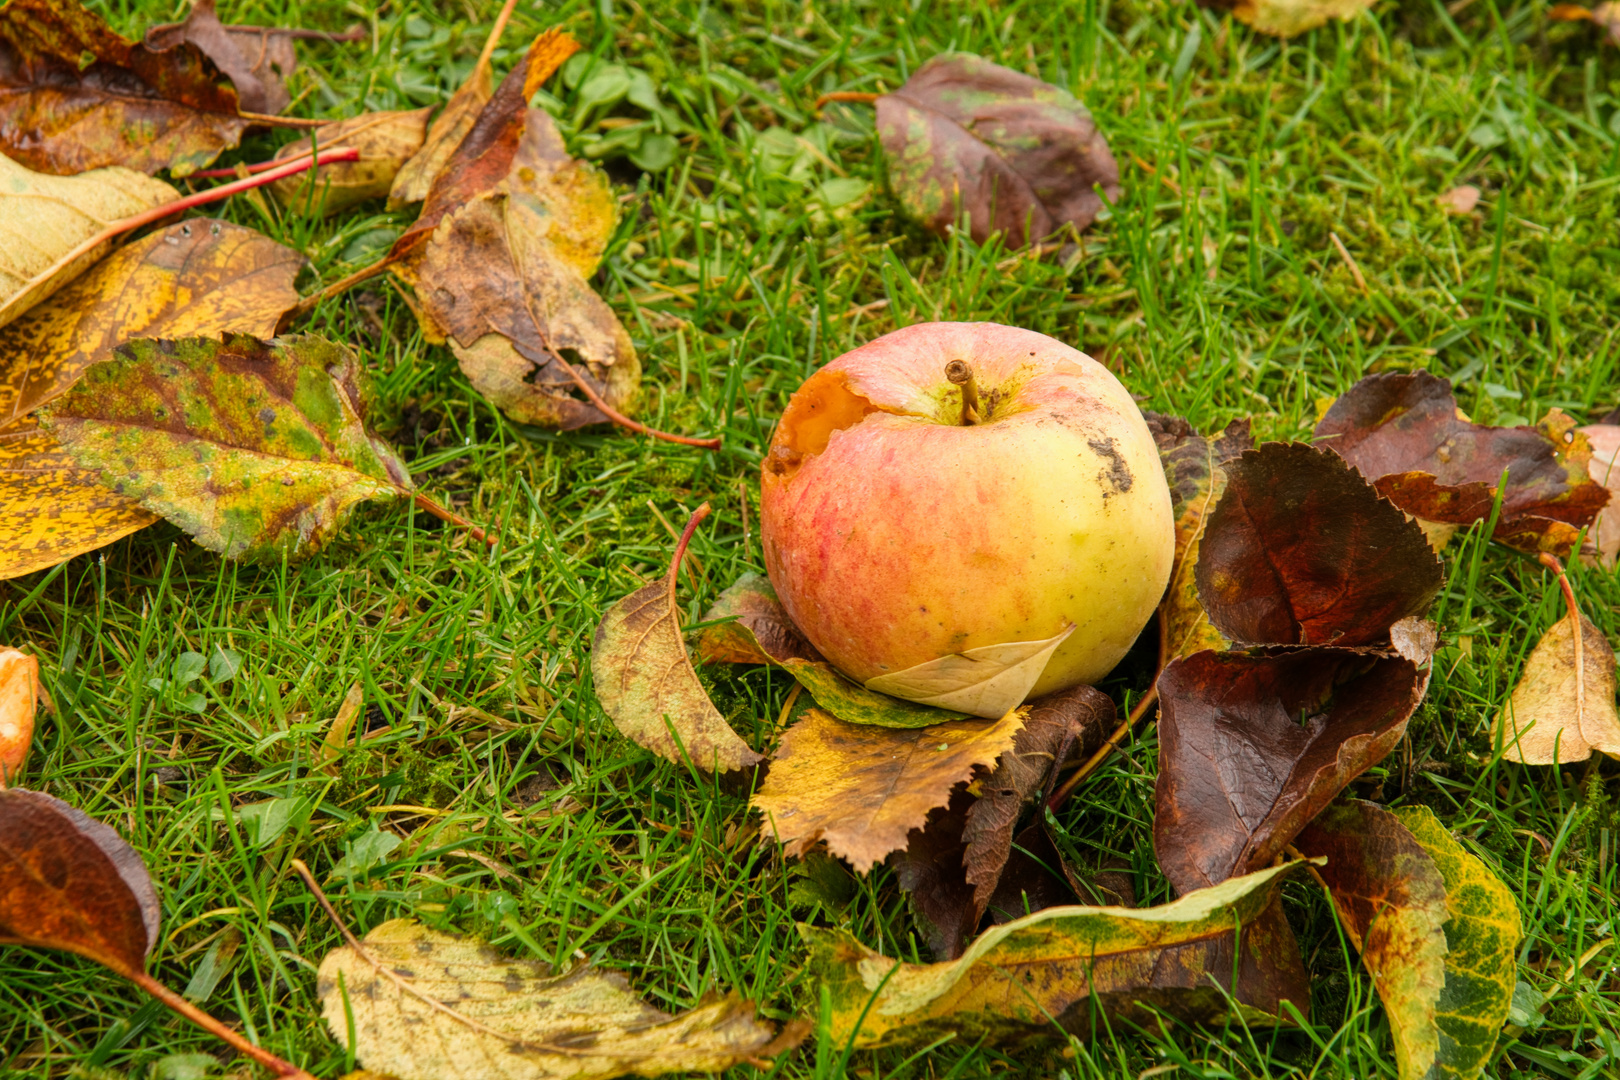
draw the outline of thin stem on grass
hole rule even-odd
[[[475,539],[493,547],[500,541],[498,536],[488,532],[450,509],[445,507],[419,491],[411,492],[411,496],[416,506],[444,521],[464,529]]]
[[[151,997],[200,1028],[207,1031],[280,1076],[296,1080],[317,1080],[311,1074],[251,1042],[247,1038],[172,990],[144,971],[126,972],[131,980]]]

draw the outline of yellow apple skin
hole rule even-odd
[[[1033,331],[986,323],[932,323],[901,329],[839,357],[808,379],[789,402],[762,469],[761,530],[767,573],[787,611],[809,640],[842,672],[859,682],[981,646],[1050,639],[1072,624],[1076,629],[1052,655],[1030,696],[1098,681],[1127,653],[1164,593],[1175,553],[1171,499],[1153,438],[1129,393],[1102,365],[1071,347]],[[961,391],[944,376],[947,363],[958,358],[972,366],[986,418],[976,425],[961,425]]]

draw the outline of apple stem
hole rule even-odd
[[[961,387],[962,395],[962,426],[969,426],[981,422],[979,395],[973,370],[966,361],[958,359],[949,362],[945,368],[945,376],[953,384]]]

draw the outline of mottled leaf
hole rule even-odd
[[[26,761],[32,742],[36,710],[45,693],[39,677],[38,658],[9,647],[0,647],[0,788],[5,788],[15,783]]]
[[[325,217],[346,210],[367,200],[386,197],[400,168],[424,144],[431,107],[414,110],[373,112],[320,126],[312,136],[286,144],[276,154],[277,161],[307,155],[317,146],[321,151],[351,146],[360,152],[358,161],[337,162],[299,176],[278,180],[267,187],[280,204],[294,211]]]
[[[868,679],[864,686],[869,690],[933,707],[994,720],[1022,703],[1041,676],[1054,651],[1074,632],[1072,623],[1055,636],[1041,640],[988,645],[942,656],[909,668]]]
[[[1269,443],[1226,465],[1228,484],[1207,523],[1196,571],[1199,598],[1215,627],[1236,643],[1362,646],[1388,640],[1390,626],[1398,620],[1426,612],[1444,580],[1441,565],[1418,528],[1335,455],[1301,444]]]
[[[1580,432],[1587,440],[1592,450],[1592,457],[1587,463],[1588,472],[1593,480],[1604,485],[1610,491],[1610,499],[1595,522],[1589,537],[1595,540],[1601,565],[1610,568],[1620,565],[1620,425],[1607,423],[1582,427]]]
[[[858,1047],[920,1045],[952,1033],[963,1043],[1059,1035],[1063,1030],[1089,1036],[1096,1021],[1105,1017],[1113,1024],[1151,1022],[1150,1006],[1191,1021],[1218,1023],[1237,1015],[1252,1024],[1274,1019],[1254,1009],[1232,1009],[1222,988],[1230,983],[1231,971],[1201,966],[1207,954],[1192,946],[1232,935],[1234,927],[1248,924],[1271,903],[1279,879],[1301,864],[1295,862],[1237,878],[1156,908],[1054,907],[985,931],[958,960],[927,965],[900,963],[865,947],[845,931],[800,927],[811,947],[810,971],[831,997],[831,1041]]]
[[[902,730],[845,723],[815,708],[784,734],[763,785],[754,795],[751,804],[763,814],[762,835],[783,844],[788,855],[800,855],[818,841],[863,874],[890,853],[905,845],[909,831],[923,827],[929,811],[948,803],[953,786],[969,779],[976,767],[996,761],[1011,746],[1024,721],[1024,709],[1016,710],[997,721],[962,720],[917,730]]]
[[[1292,37],[1324,25],[1331,19],[1348,21],[1371,7],[1375,0],[1200,0],[1201,5],[1219,10],[1228,10],[1239,21],[1263,33],[1281,37]]]
[[[816,662],[822,659],[788,617],[767,577],[749,571],[721,593],[701,619],[708,624],[695,634],[695,645],[701,663],[773,664],[796,658]]]
[[[727,724],[708,697],[692,668],[680,631],[676,590],[680,564],[695,527],[710,511],[707,503],[692,515],[664,577],[630,594],[607,609],[596,631],[590,658],[594,689],[604,712],[625,737],[675,763],[688,759],[698,768],[720,771],[740,769],[764,761]]]
[[[1522,937],[1519,908],[1511,891],[1481,860],[1464,850],[1426,806],[1395,809],[1394,813],[1433,860],[1445,883],[1447,920],[1443,926],[1447,947],[1444,985],[1437,1001],[1438,1051],[1430,1080],[1471,1080],[1480,1075],[1493,1054],[1511,1004],[1517,976],[1517,950]]]
[[[72,0],[10,0],[0,11],[0,150],[33,170],[60,175],[74,174],[115,164],[150,174],[167,168],[177,177],[205,166],[224,149],[235,146],[251,121],[240,116],[238,95],[213,62],[187,40],[162,49],[127,40],[110,29],[103,19]]]
[[[1578,611],[1571,611],[1552,626],[1532,650],[1517,684],[1496,719],[1495,735],[1507,760],[1541,765],[1586,761],[1595,750],[1620,759],[1620,718],[1616,706],[1616,656],[1604,633]]]
[[[1346,800],[1329,806],[1297,836],[1295,843],[1302,854],[1327,860],[1317,871],[1326,885],[1343,928],[1372,975],[1392,1031],[1400,1080],[1422,1080],[1434,1064],[1440,1047],[1436,1005],[1446,980],[1447,941],[1443,926],[1447,918],[1446,884],[1433,859],[1392,812],[1363,800]]]
[[[790,657],[781,662],[784,669],[810,693],[820,707],[838,719],[851,724],[896,728],[922,728],[966,718],[968,714],[909,702],[870,690],[848,679],[825,661],[813,661]]]
[[[76,952],[126,977],[141,972],[158,936],[160,908],[147,871],[134,851],[110,828],[51,796],[19,788],[0,789],[0,943]]]
[[[973,239],[981,244],[994,232],[1002,232],[1012,248],[1041,240],[1067,225],[1083,231],[1104,206],[1097,187],[1112,201],[1120,192],[1118,166],[1090,114],[1068,91],[969,54],[948,52],[929,59],[899,89],[876,100],[877,119],[892,187],[908,214],[942,235],[965,213]]]
[[[428,929],[406,918],[377,925],[362,941],[364,955],[347,946],[327,954],[319,968],[317,989],[330,1032],[370,1071],[425,1080],[556,1080],[560,1078],[605,1078],[628,1074],[646,1077],[686,1071],[716,1072],[788,1049],[803,1037],[804,1027],[793,1024],[781,1037],[754,1017],[754,1005],[734,996],[709,1001],[676,1017],[652,1007],[632,992],[623,976],[585,966],[558,975],[539,962],[512,959],[472,939]]]
[[[1488,517],[1504,470],[1508,476],[1494,538],[1522,550],[1567,553],[1583,527],[1589,526],[1608,501],[1608,491],[1587,472],[1592,448],[1567,417],[1555,409],[1536,427],[1493,427],[1471,423],[1459,411],[1448,381],[1421,371],[1381,373],[1365,377],[1332,405],[1315,429],[1316,440],[1345,459],[1403,511],[1430,522],[1463,526]]]
[[[310,334],[265,341],[242,335],[226,335],[223,339],[136,340],[119,347],[115,359],[93,366],[73,388],[39,414],[64,448],[81,467],[98,470],[103,483],[181,526],[204,546],[235,558],[307,553],[329,540],[358,501],[402,495],[412,488],[408,470],[389,447],[366,430],[361,369],[352,351]]]

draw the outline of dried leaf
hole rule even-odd
[[[1470,423],[1459,412],[1448,381],[1421,371],[1376,373],[1361,380],[1333,404],[1315,428],[1316,439],[1345,459],[1402,510],[1426,521],[1465,525],[1488,517],[1504,469],[1509,474],[1494,538],[1522,550],[1567,553],[1583,527],[1589,527],[1608,500],[1608,491],[1588,474],[1591,447],[1567,417],[1555,409],[1536,427],[1492,427]]]
[[[718,771],[741,769],[764,761],[727,724],[703,690],[687,654],[679,624],[676,591],[680,563],[695,526],[708,514],[708,504],[702,505],[689,522],[665,576],[615,603],[604,615],[596,631],[590,658],[595,692],[604,712],[625,737],[675,763],[688,759],[699,768]]]
[[[993,720],[1022,704],[1040,677],[1053,653],[1076,629],[1071,623],[1055,636],[1039,641],[999,643],[946,655],[903,670],[875,677],[864,683],[867,689],[913,702]]]
[[[126,977],[141,973],[158,934],[160,910],[149,876],[136,853],[110,828],[49,795],[18,788],[0,789],[0,943],[69,951],[86,957]]]
[[[910,729],[923,728],[966,718],[968,714],[909,702],[876,692],[851,681],[825,661],[811,661],[790,657],[781,662],[785,670],[809,692],[819,706],[837,719],[851,724]]]
[[[1437,202],[1448,215],[1465,216],[1472,212],[1477,205],[1481,195],[1480,189],[1471,185],[1462,185],[1450,189],[1437,198]]]
[[[1292,37],[1324,25],[1332,18],[1349,21],[1372,6],[1373,0],[1200,0],[1202,5],[1219,10],[1228,10],[1241,22],[1263,33],[1281,37]]]
[[[273,28],[222,25],[217,17],[215,0],[194,0],[184,22],[151,27],[142,39],[147,48],[161,53],[187,41],[210,59],[234,86],[241,109],[260,114],[278,114],[291,100],[284,82],[297,67],[292,32]]]
[[[424,144],[431,107],[414,110],[374,112],[320,126],[311,138],[299,139],[284,146],[276,153],[276,160],[290,159],[310,153],[316,146],[323,150],[354,146],[361,156],[354,162],[337,162],[305,174],[270,183],[269,190],[282,206],[315,216],[328,217],[370,199],[386,197],[401,167]]]
[[[974,887],[965,879],[963,831],[968,808],[977,801],[959,784],[953,791],[947,805],[930,810],[924,826],[910,831],[902,849],[890,853],[888,862],[901,889],[905,891],[913,919],[936,959],[945,960],[959,957],[981,921],[983,910],[974,900]]]
[[[39,676],[38,658],[8,647],[0,647],[0,789],[8,787],[20,774],[31,746],[37,704],[46,697]]]
[[[0,150],[33,170],[59,175],[76,174],[103,166],[118,165],[149,174],[165,169],[180,177],[208,164],[224,149],[235,146],[251,121],[240,116],[238,94],[197,46],[183,41],[161,50],[120,37],[98,16],[71,0],[10,0],[0,11],[0,120]]]
[[[1596,541],[1599,562],[1610,569],[1620,564],[1620,424],[1597,424],[1581,428],[1580,432],[1587,440],[1592,449],[1592,456],[1587,465],[1589,474],[1593,480],[1606,486],[1610,493],[1610,500],[1598,517],[1589,536]]]
[[[1604,633],[1577,611],[1566,615],[1551,627],[1533,649],[1509,700],[1496,717],[1495,732],[1507,760],[1540,765],[1586,761],[1594,750],[1620,759],[1620,718],[1616,706],[1616,656]]]
[[[603,1078],[629,1074],[647,1077],[686,1071],[718,1071],[790,1048],[803,1036],[803,1029],[792,1025],[779,1040],[770,1026],[755,1020],[753,1005],[733,996],[703,1004],[677,1017],[655,1009],[631,992],[623,976],[586,967],[556,975],[540,962],[512,959],[469,938],[432,931],[406,918],[377,925],[361,942],[374,963],[347,946],[329,953],[320,964],[317,987],[329,1029],[368,1069],[414,1080],[548,1080],[555,1078]]]
[[[1517,978],[1517,951],[1522,935],[1519,907],[1511,891],[1478,858],[1465,851],[1426,806],[1395,809],[1394,813],[1428,854],[1444,879],[1447,919],[1443,926],[1446,940],[1445,983],[1439,995],[1435,1019],[1439,1030],[1439,1047],[1431,1080],[1474,1080],[1493,1056],[1498,1037],[1509,1011]]]
[[[118,348],[116,359],[93,366],[72,390],[40,413],[64,449],[81,467],[99,470],[102,482],[181,526],[203,545],[233,558],[309,552],[329,540],[358,501],[404,495],[412,489],[408,470],[392,451],[365,428],[361,369],[351,350],[309,334],[266,342],[242,335],[226,335],[223,340],[133,341]]]
[[[708,624],[696,633],[695,643],[701,663],[774,664],[797,658],[817,663],[821,658],[788,617],[767,577],[749,571],[721,593],[702,619]]]
[[[61,177],[36,173],[0,153],[0,326],[5,326],[55,293],[106,254],[115,241],[83,247],[111,222],[174,201],[179,194],[169,185],[122,167],[96,169],[76,176]],[[0,25],[13,7],[0,8]],[[4,105],[0,105],[0,119],[5,115]],[[5,53],[0,45],[0,64]]]
[[[1318,871],[1329,892],[1343,928],[1372,975],[1393,1034],[1398,1075],[1403,1080],[1422,1080],[1436,1061],[1440,1040],[1436,1006],[1446,979],[1447,938],[1442,927],[1448,917],[1445,881],[1433,860],[1393,813],[1367,801],[1347,800],[1328,807],[1299,834],[1295,844],[1304,855],[1327,859]]]
[[[801,855],[818,841],[825,841],[829,851],[864,873],[894,850],[904,847],[909,831],[923,827],[930,810],[947,804],[953,786],[970,778],[976,766],[991,764],[1011,747],[1025,720],[1025,710],[1016,710],[995,721],[963,720],[912,731],[846,724],[820,709],[813,709],[783,735],[763,786],[753,796],[752,805],[763,813],[762,835],[785,845],[787,855]]]
[[[811,948],[810,969],[831,997],[831,1041],[860,1048],[924,1044],[952,1032],[963,1042],[1056,1035],[1062,1030],[1089,1036],[1095,1016],[1117,1023],[1151,1022],[1150,1005],[1190,1021],[1220,1023],[1236,1014],[1252,1024],[1276,1020],[1250,1008],[1232,1009],[1222,988],[1230,983],[1231,972],[1203,966],[1202,943],[1231,937],[1235,925],[1248,926],[1272,901],[1279,879],[1302,864],[1291,863],[1235,879],[1156,908],[1054,907],[985,931],[956,961],[926,965],[901,963],[870,950],[845,931],[800,927]]]
[[[1429,666],[1350,650],[1308,649],[1261,655],[1205,652],[1171,662],[1160,677],[1160,770],[1157,782],[1154,842],[1159,863],[1177,892],[1186,893],[1269,864],[1353,778],[1383,758],[1398,743],[1428,684]]]
[[[877,119],[892,187],[909,215],[942,235],[966,213],[973,240],[982,243],[994,232],[1002,232],[1011,248],[1045,238],[1066,225],[1085,230],[1104,206],[1097,187],[1112,201],[1120,192],[1118,166],[1090,114],[1068,91],[969,54],[946,52],[929,60],[898,90],[876,100]]]
[[[1335,455],[1301,444],[1269,443],[1227,465],[1228,485],[1206,526],[1196,571],[1199,597],[1214,626],[1235,642],[1264,644],[1362,646],[1386,640],[1393,622],[1426,612],[1444,580],[1442,567],[1418,528]]]

